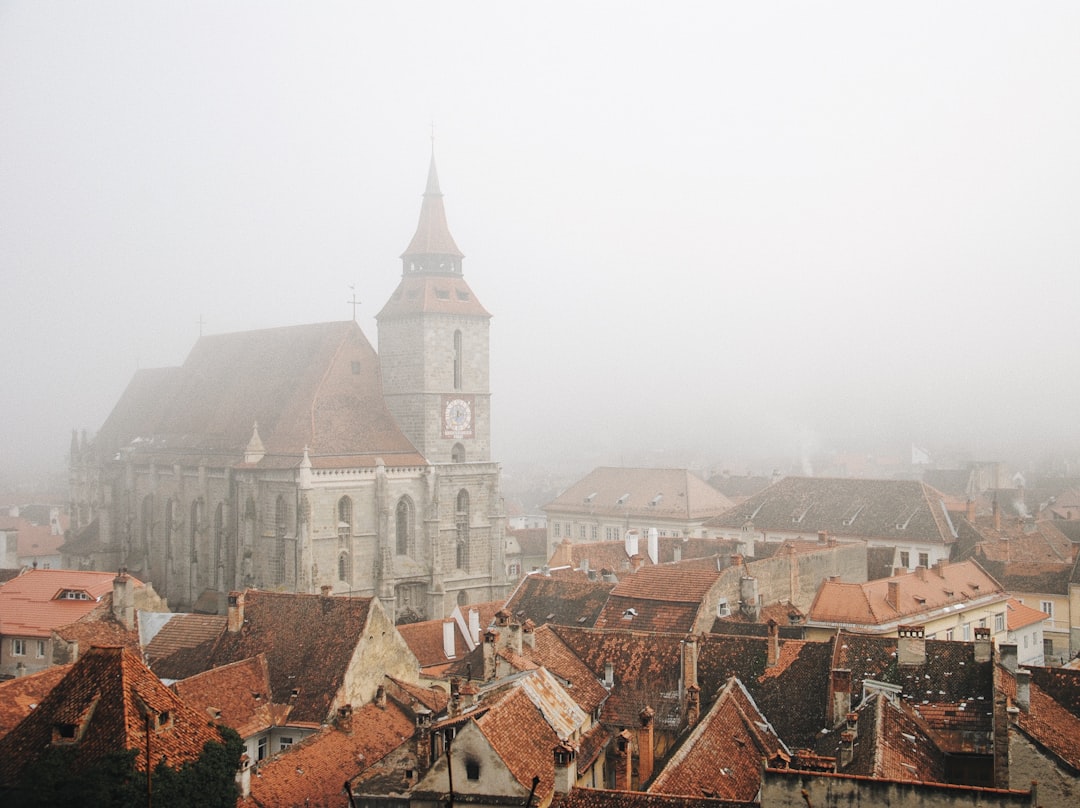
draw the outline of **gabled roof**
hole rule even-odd
[[[553,576],[540,573],[530,573],[523,578],[504,607],[521,622],[532,620],[535,625],[551,624],[591,626],[595,623],[615,584],[599,580],[591,580],[584,571]]]
[[[284,722],[289,706],[272,704],[268,665],[264,653],[252,658],[214,668],[172,684],[172,689],[190,706],[206,715],[209,720],[232,728],[244,739]]]
[[[974,550],[980,558],[999,562],[1052,563],[1064,564],[1073,562],[1076,557],[1076,547],[1052,520],[1017,517],[1002,517],[995,521],[993,516],[980,516],[972,520],[962,516],[980,535]]]
[[[1071,699],[1056,686],[1064,677],[1073,679],[1072,688],[1066,686],[1065,690],[1080,691],[1080,671],[1031,667],[1032,676],[1029,686],[1029,706],[1027,710],[1019,709],[1011,715],[1012,720],[1025,735],[1058,758],[1073,772],[1080,771],[1080,704],[1075,698]],[[1016,702],[1016,684],[1015,673],[999,665],[999,681],[1002,690],[1009,699]]]
[[[591,714],[607,700],[608,692],[589,668],[557,634],[548,626],[542,626],[534,631],[533,648],[523,647],[523,654],[535,663],[544,667],[550,672],[569,684],[569,693],[584,713]]]
[[[144,654],[148,663],[161,678],[168,679],[181,679],[201,671],[200,657],[196,655],[193,660],[188,652],[199,654],[203,647],[213,643],[226,628],[227,618],[222,615],[207,615],[188,613],[172,615],[153,636],[144,648]]]
[[[526,789],[531,789],[534,774],[540,778],[536,791],[538,802],[551,793],[554,781],[554,768],[552,751],[559,742],[559,736],[526,690],[515,686],[475,722],[477,726],[518,783]]]
[[[377,455],[389,465],[416,465],[424,462],[392,418],[383,398],[378,356],[354,321],[293,326],[200,337],[181,368],[138,372],[94,440],[99,455],[107,458],[123,448],[166,462],[194,463],[203,457],[224,464],[240,464],[256,429],[266,453],[259,466],[297,467],[308,447],[313,468],[346,465],[374,466]]]
[[[749,523],[757,530],[796,533],[811,536],[823,530],[837,537],[863,538],[904,542],[929,542],[951,545],[955,536],[943,503],[943,495],[925,483],[901,480],[878,480],[842,478],[786,477],[708,522],[706,527],[740,529]]]
[[[599,467],[571,486],[543,508],[550,515],[561,513],[587,513],[600,517],[627,519],[649,518],[690,521],[705,520],[732,508],[732,502],[694,473],[686,469]]]
[[[70,570],[32,569],[0,585],[0,635],[48,638],[52,629],[71,624],[93,611],[104,596],[111,596],[115,573]],[[132,578],[135,587],[143,587],[142,581]],[[72,597],[66,597],[64,593],[71,593]]]
[[[1070,578],[1074,567],[1074,563],[1039,563],[1017,562],[1005,563],[980,559],[980,565],[1000,583],[1007,592],[1014,593],[1031,593],[1068,595]]]
[[[750,801],[757,797],[760,787],[760,773],[763,763],[786,763],[790,758],[789,751],[738,679],[732,677],[721,691],[712,707],[659,772],[649,787],[650,792],[690,796],[701,796]]]
[[[1049,615],[1039,610],[1027,606],[1014,598],[1008,598],[1006,611],[1007,629],[1012,632],[1034,624],[1040,623],[1049,618]]]
[[[714,565],[700,567],[677,564],[662,564],[642,568],[633,574],[625,577],[612,590],[604,607],[596,622],[597,628],[626,628],[636,630],[685,632],[693,629],[706,596],[722,574]]]
[[[862,583],[848,583],[832,580],[823,581],[807,616],[812,624],[857,626],[864,630],[890,626],[898,621],[915,621],[947,606],[966,606],[989,597],[1005,598],[1005,590],[973,560],[950,564],[941,562],[929,570],[921,568],[909,573]]]
[[[208,669],[265,653],[269,665],[272,702],[292,705],[291,721],[321,723],[327,719],[332,702],[344,684],[345,674],[363,637],[373,599],[245,590],[242,594],[244,622],[240,631],[232,632],[223,625],[214,637],[189,648],[180,648],[170,656],[150,660],[155,672],[169,678],[182,679]]]
[[[417,314],[449,314],[486,319],[491,316],[480,303],[475,294],[461,275],[408,273],[402,277],[398,286],[378,314],[378,320]]]
[[[89,766],[107,753],[128,749],[137,749],[135,765],[144,772],[147,767],[146,715],[154,727],[150,739],[150,756],[153,766],[164,757],[173,768],[198,758],[207,742],[221,742],[221,737],[202,715],[184,704],[179,697],[160,682],[132,651],[116,647],[98,647],[88,650],[33,711],[16,727],[0,740],[0,783],[15,783],[23,769],[53,745],[72,744],[76,750],[73,766],[77,769]]]
[[[627,551],[626,540],[613,541],[575,542],[565,538],[554,550],[549,561],[549,567],[569,566],[598,574],[606,570],[621,578],[631,570],[632,560]],[[734,540],[709,538],[658,536],[657,541],[657,563],[666,563],[713,558],[717,556],[727,557],[740,551],[740,543]],[[638,542],[636,558],[643,565],[647,566],[653,563],[648,554],[647,537],[641,537]],[[762,546],[761,550],[766,553],[773,548]]]
[[[880,779],[946,783],[945,757],[923,725],[910,711],[879,694],[874,694],[858,708],[858,737],[854,745],[854,755],[850,765],[843,769],[844,774],[856,774]]]
[[[278,808],[282,806],[310,806],[314,808],[329,808],[348,804],[341,788],[345,782],[384,757],[411,737],[414,727],[411,717],[389,699],[384,705],[368,704],[353,712],[350,720],[344,727],[341,722],[305,739],[261,765],[256,775],[251,778],[251,803],[268,808]]]

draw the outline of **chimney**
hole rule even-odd
[[[838,726],[845,718],[851,709],[852,683],[852,673],[850,669],[834,668],[831,672],[832,708],[831,719],[831,726]]]
[[[682,679],[683,687],[687,688],[698,685],[698,674],[697,670],[698,660],[698,647],[696,635],[689,634],[684,640],[682,644]]]
[[[333,586],[329,584],[323,584],[320,588],[321,595],[324,597],[330,597],[333,591]]]
[[[992,785],[999,789],[1009,789],[1009,738],[1010,730],[1008,713],[1005,694],[995,689],[993,700],[993,750],[994,780]]]
[[[456,717],[460,712],[461,701],[460,680],[456,677],[452,677],[450,681],[450,693],[447,708],[448,717]]]
[[[509,624],[506,631],[507,637],[506,648],[516,654],[521,656],[522,650],[522,625],[515,620]]]
[[[603,686],[608,689],[612,688],[614,683],[613,670],[613,664],[610,662],[606,662],[604,668],[604,675]]]
[[[767,623],[768,631],[768,638],[766,668],[776,666],[779,656],[779,641],[778,624],[774,619],[770,618]]]
[[[550,563],[555,566],[571,566],[573,563],[573,554],[572,543],[567,537],[560,542],[550,560]]]
[[[1017,671],[1017,645],[1014,643],[1003,643],[999,645],[999,663],[1007,670],[1014,673]]]
[[[1030,708],[1030,694],[1031,672],[1025,668],[1019,668],[1015,671],[1016,691],[1016,704],[1023,712],[1027,713]]]
[[[469,610],[468,618],[469,630],[473,646],[480,644],[480,615],[477,609],[473,608]]]
[[[416,719],[416,733],[415,733],[417,768],[421,776],[429,768],[431,757],[431,748],[430,733],[432,722],[432,711],[420,705],[416,709],[415,713]]]
[[[353,728],[352,724],[353,710],[351,703],[338,708],[337,715],[337,728],[347,735],[352,735]]]
[[[522,624],[521,637],[522,645],[531,649],[535,647],[535,625],[531,619],[527,619],[524,624]]]
[[[687,721],[687,726],[691,728],[697,724],[700,717],[700,687],[694,684],[687,687],[687,707],[686,711]]]
[[[673,545],[673,561],[676,563],[681,562],[682,558],[682,542],[676,541]]]
[[[635,555],[630,558],[631,572],[637,572],[644,564],[644,557],[640,555]]]
[[[614,777],[614,789],[621,791],[629,791],[632,787],[632,736],[628,730],[624,730],[616,736],[615,755],[616,759]]]
[[[915,572],[916,576],[920,581],[924,582],[928,581],[927,568],[921,565],[916,567]]]
[[[113,582],[113,593],[112,610],[114,618],[128,630],[135,629],[134,584],[127,572],[126,567],[122,567]]]
[[[901,665],[926,665],[926,645],[924,627],[920,625],[907,625],[898,627],[897,661]]]
[[[446,619],[442,625],[442,637],[443,651],[446,658],[451,659],[455,658],[456,654],[455,629],[456,623],[451,619]]]
[[[854,749],[855,733],[846,729],[841,732],[840,737],[839,759],[838,763],[841,768],[847,767],[852,761],[854,753]]]
[[[886,603],[895,610],[899,611],[899,598],[900,582],[897,580],[889,579],[887,582]]]
[[[639,787],[643,786],[651,777],[654,767],[654,721],[655,711],[647,705],[639,714],[640,725],[637,742],[638,750],[638,771]]]
[[[938,577],[943,579],[945,577],[944,572],[944,567],[948,565],[948,561],[943,559],[939,559],[934,562],[933,567],[934,572],[938,575]]]
[[[759,621],[760,617],[760,602],[757,578],[752,576],[744,576],[740,578],[740,593],[741,609],[748,619],[755,623]]]
[[[658,543],[658,531],[654,526],[648,529],[647,540],[647,552],[651,563],[655,565],[659,563],[658,556],[659,552]]]
[[[474,707],[477,703],[479,691],[478,687],[466,681],[459,686],[458,691],[461,698],[461,703],[462,708],[466,709]]]
[[[386,688],[382,685],[378,685],[374,698],[374,704],[380,708],[385,708],[386,704]]]
[[[589,572],[589,560],[586,556],[586,558],[582,558],[579,564],[579,570],[588,574]]]
[[[639,550],[639,532],[635,529],[627,531],[625,535],[625,551],[628,557],[632,558],[638,554]]]
[[[974,659],[976,663],[985,663],[990,661],[992,657],[992,650],[991,633],[989,627],[975,627],[974,632]]]
[[[818,533],[818,542],[824,544],[828,544],[828,532],[824,530],[820,530]]]
[[[228,597],[228,607],[227,628],[229,632],[234,633],[240,632],[244,623],[244,601],[245,595],[243,591],[232,591]]]
[[[577,779],[576,762],[576,747],[568,741],[561,741],[554,749],[554,793],[560,795],[568,794],[574,787]]]
[[[484,634],[483,651],[484,669],[483,673],[484,681],[490,681],[495,678],[496,664],[496,634],[494,630],[488,629]]]

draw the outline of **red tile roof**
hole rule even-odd
[[[67,673],[72,664],[54,666],[36,673],[0,682],[0,737],[6,734],[32,711]]]
[[[544,508],[549,514],[583,512],[600,518],[616,516],[620,520],[645,518],[690,521],[704,520],[722,513],[732,506],[731,501],[700,477],[687,469],[612,467],[599,467],[568,488]],[[640,538],[640,553],[646,551],[646,536]]]
[[[552,802],[551,808],[750,808],[758,803],[698,797],[686,797],[644,792],[606,790],[586,788],[575,788],[560,800]]]
[[[187,706],[155,677],[134,652],[119,647],[98,647],[88,650],[25,719],[0,740],[0,783],[11,784],[19,778],[20,772],[54,744],[66,742],[57,735],[58,727],[70,727],[75,733],[73,766],[77,769],[93,765],[101,756],[117,750],[136,749],[135,765],[142,770],[147,769],[146,715],[153,722],[162,721],[150,735],[150,758],[154,765],[163,758],[174,767],[198,758],[207,742],[221,742],[220,736],[203,715]]]
[[[73,623],[95,609],[100,599],[112,593],[115,573],[67,570],[32,569],[0,585],[0,635],[47,638],[53,629]],[[86,600],[62,598],[61,594],[67,591],[86,594]],[[144,583],[132,578],[135,587],[142,587]]]
[[[264,653],[252,658],[221,666],[174,683],[171,687],[189,706],[203,712],[210,720],[236,730],[241,737],[247,738],[272,726],[283,723],[288,711],[287,705],[281,705],[276,710],[272,707],[268,665]]]
[[[1049,618],[1049,615],[1039,610],[1027,606],[1014,598],[1010,598],[1007,602],[1007,629],[1012,632],[1030,625],[1041,622]]]

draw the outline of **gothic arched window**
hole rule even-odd
[[[469,496],[467,491],[463,489],[457,494],[456,505],[456,526],[457,530],[456,553],[456,568],[467,571],[469,567],[469,542],[470,538],[469,531]]]
[[[456,443],[452,448],[451,453],[451,460],[455,463],[461,463],[465,462],[465,449],[464,445],[460,443]]]
[[[275,535],[280,538],[285,536],[288,518],[288,506],[284,496],[279,494],[276,501],[275,512]]]
[[[349,554],[346,552],[340,552],[338,559],[338,580],[342,582],[348,582],[351,574]]]
[[[408,555],[412,544],[413,522],[413,509],[411,500],[407,497],[402,497],[397,503],[395,517],[396,549],[397,555]]]

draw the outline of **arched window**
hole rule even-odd
[[[175,517],[175,501],[171,498],[166,502],[165,513],[165,546],[167,558],[172,558],[174,549],[173,545],[174,539]]]
[[[143,498],[142,503],[140,517],[140,536],[142,544],[144,548],[149,548],[153,532],[153,526],[154,508],[153,495],[148,495]]]
[[[351,535],[353,502],[349,496],[343,496],[338,500],[337,507],[337,529],[339,537],[345,537]]]
[[[451,454],[451,460],[455,463],[461,463],[465,462],[465,448],[462,443],[457,443],[452,447]]]
[[[453,371],[453,376],[454,390],[462,390],[463,344],[462,331],[456,330],[453,336],[453,354],[454,358]]]
[[[467,490],[463,489],[457,494],[456,505],[456,525],[457,531],[456,554],[456,568],[467,571],[469,567],[469,521],[469,496]]]
[[[411,500],[407,497],[402,497],[397,504],[395,517],[396,539],[396,551],[398,555],[409,555],[413,528],[413,508]]]
[[[197,561],[197,554],[198,534],[202,531],[204,518],[203,501],[200,497],[192,502],[190,510],[190,516],[189,537],[190,541],[189,552],[189,560],[193,562]]]
[[[468,605],[469,599],[467,590],[459,590],[456,597],[457,605],[460,606],[464,606]]]
[[[213,548],[214,582],[215,588],[220,589],[223,584],[225,560],[224,555],[224,526],[223,503],[218,503],[215,510],[213,534]]]
[[[347,552],[340,552],[338,559],[338,580],[342,582],[348,582],[351,574],[351,568],[349,556]]]
[[[285,537],[288,518],[288,506],[284,496],[279,494],[276,501],[275,514],[275,536],[280,537]]]

